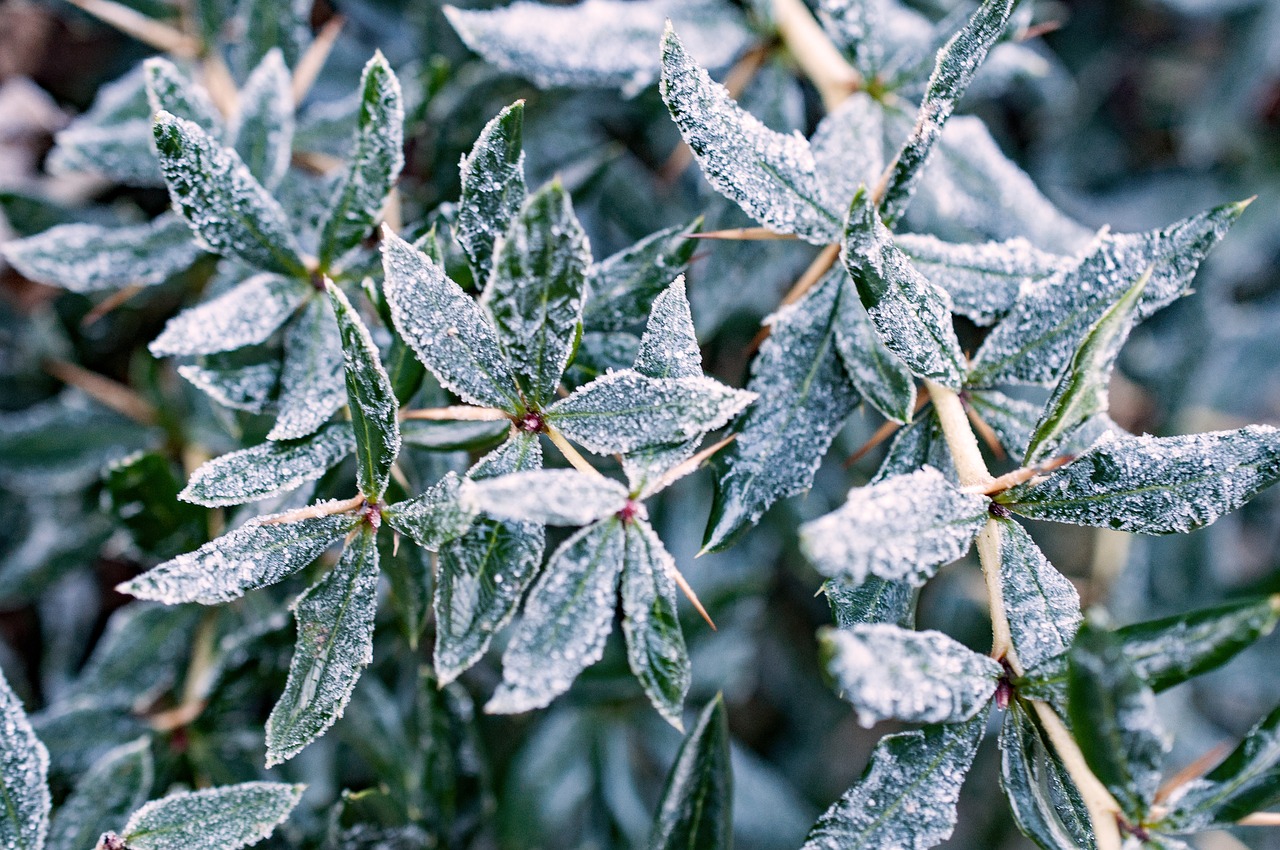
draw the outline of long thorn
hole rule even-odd
[[[1071,462],[1077,456],[1070,454],[1056,457],[1037,465],[1016,469],[991,480],[960,488],[965,492],[989,496],[995,495],[1034,478],[1057,469]]]
[[[435,408],[402,410],[399,416],[401,420],[459,421],[496,421],[510,418],[506,412],[496,408],[462,405]]]
[[[977,434],[990,449],[997,459],[1002,461],[1006,459],[1007,455],[994,428],[986,422],[971,404],[965,404],[966,413]]]
[[[297,62],[292,77],[291,88],[294,105],[300,104],[311,89],[324,65],[346,20],[340,15],[334,15],[323,27]]]
[[[653,494],[665,489],[676,481],[692,473],[704,462],[731,443],[736,439],[737,434],[733,434],[702,450],[666,472],[652,488],[646,488],[646,494]]]
[[[765,227],[741,227],[720,230],[692,233],[687,234],[685,238],[712,240],[737,241],[797,241],[796,236],[771,230]]]
[[[157,409],[131,388],[75,364],[55,358],[49,358],[42,363],[44,370],[54,377],[81,390],[99,402],[132,420],[144,425],[154,425],[159,420]]]
[[[718,631],[717,627],[694,591],[678,568],[671,566],[669,574],[700,615],[713,631]]]
[[[1237,823],[1242,826],[1280,827],[1280,812],[1256,812],[1241,819]]]

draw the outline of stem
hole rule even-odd
[[[1116,816],[1119,811],[1119,806],[1111,794],[1094,775],[1070,732],[1051,706],[1042,701],[1032,701],[1031,703],[1062,762],[1075,783],[1090,816],[1094,831],[1098,850],[1122,850],[1122,841]]]
[[[322,502],[317,504],[280,514],[260,521],[261,525],[273,525],[299,521],[305,519],[329,516],[358,509],[364,505],[367,499],[362,495],[358,495],[347,500]]]
[[[132,389],[111,379],[70,362],[54,358],[47,358],[42,365],[46,372],[66,384],[75,387],[105,406],[142,425],[155,425],[159,420],[158,412],[154,406]]]
[[[773,0],[773,16],[780,35],[796,62],[818,91],[829,113],[851,94],[859,90],[863,84],[862,76],[844,57],[827,36],[802,0]]]
[[[299,59],[292,76],[291,87],[294,105],[300,104],[309,92],[323,67],[346,20],[340,15],[334,15],[314,38],[311,44]]]
[[[161,51],[185,58],[192,58],[199,54],[201,47],[199,40],[169,25],[153,19],[129,7],[111,0],[68,0],[71,4],[126,34]]]
[[[461,421],[497,421],[511,418],[506,412],[496,408],[482,407],[467,405],[457,405],[437,408],[402,410],[399,415],[400,420]]]
[[[563,435],[554,428],[548,425],[545,429],[545,433],[551,441],[575,469],[585,473],[603,477],[600,472],[585,459],[568,441]]]
[[[923,382],[932,401],[960,479],[961,486],[966,487],[985,484],[991,480],[976,437],[970,425],[963,403],[956,391],[927,379]]]
[[[1242,826],[1255,826],[1280,827],[1280,812],[1256,812],[1241,819],[1238,824]]]

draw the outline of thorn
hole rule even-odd
[[[1229,754],[1232,748],[1229,744],[1223,743],[1215,746],[1169,777],[1159,788],[1154,798],[1156,804],[1164,802],[1177,790],[1183,785],[1202,776]]]
[[[741,227],[720,230],[691,233],[687,234],[685,238],[696,239],[736,241],[797,241],[797,237],[791,234],[780,233],[764,227]]]
[[[82,329],[88,328],[105,316],[128,301],[144,288],[141,284],[130,284],[112,293],[97,304],[82,318],[80,325]]]
[[[964,409],[974,429],[998,460],[1004,461],[1007,457],[1007,453],[1001,443],[998,435],[992,426],[984,420],[972,405],[965,403]]]
[[[495,408],[465,405],[456,405],[446,407],[406,410],[402,410],[399,416],[400,420],[459,421],[497,421],[511,418],[508,412]]]
[[[335,42],[345,23],[345,18],[339,14],[329,19],[315,37],[311,44],[299,59],[293,73],[291,87],[294,104],[299,104],[307,95],[325,64]]]
[[[1238,825],[1243,826],[1276,827],[1280,827],[1280,812],[1256,812],[1237,821]]]
[[[680,571],[673,564],[670,568],[670,573],[672,578],[700,615],[713,631],[719,631],[694,591]]]
[[[153,405],[130,387],[70,362],[55,358],[46,358],[42,364],[45,371],[65,384],[76,387],[105,406],[138,423],[145,425],[154,425],[159,421],[158,411]]]
[[[1073,454],[1067,454],[1050,459],[1038,465],[1020,468],[983,483],[960,488],[962,492],[971,493],[988,496],[994,496],[1020,484],[1057,469],[1070,463],[1077,457]]]
[[[661,477],[654,486],[645,490],[645,496],[654,494],[666,488],[678,480],[694,472],[707,460],[734,441],[738,435],[735,433],[700,451],[691,457],[671,469]]]

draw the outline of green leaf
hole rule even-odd
[[[507,437],[511,429],[511,421],[506,419],[489,421],[479,420],[419,420],[411,419],[400,422],[402,440],[405,445],[436,451],[467,450],[481,450],[495,447]]]
[[[818,175],[833,209],[847,209],[860,186],[875,185],[884,169],[885,143],[885,108],[863,92],[854,92],[820,121],[810,141]]]
[[[306,300],[309,293],[308,288],[298,280],[271,273],[261,273],[253,276],[211,300],[183,311],[168,321],[163,332],[148,345],[151,353],[158,357],[216,353],[234,350],[266,341],[291,317]]]
[[[162,57],[152,57],[143,63],[147,98],[151,113],[164,111],[178,118],[193,122],[213,136],[221,136],[224,130],[221,114],[203,87],[196,84],[190,76],[171,61]]]
[[[329,296],[334,308],[342,340],[349,410],[351,414],[357,460],[357,477],[360,490],[372,502],[381,500],[390,479],[391,469],[399,453],[401,443],[398,422],[399,405],[370,333],[342,291],[330,281],[327,286]]]
[[[492,406],[515,413],[522,405],[513,373],[498,341],[498,334],[481,307],[445,274],[441,266],[388,230],[381,241],[385,274],[384,290],[397,329],[443,386],[473,404]]]
[[[53,816],[46,845],[47,850],[85,850],[94,846],[100,836],[106,831],[117,827],[136,809],[146,802],[154,781],[154,767],[148,739],[144,737],[110,751],[93,765],[88,773],[79,778],[73,790]]]
[[[203,612],[198,606],[171,606],[137,601],[118,609],[107,622],[107,627],[78,676],[63,695],[68,703],[80,702],[130,711],[142,696],[162,693],[176,681],[189,661],[191,638]]]
[[[273,197],[251,174],[234,150],[224,148],[196,124],[162,111],[155,116],[153,131],[161,166],[174,208],[184,217],[198,237],[199,245],[214,253],[235,258],[255,267],[295,277],[307,278],[307,271],[284,211]]]
[[[686,271],[697,247],[697,240],[690,237],[700,229],[702,220],[698,219],[689,225],[677,225],[649,235],[634,245],[592,265],[588,270],[588,290],[590,294],[584,307],[583,324],[589,330],[622,331],[647,320],[655,300],[679,277]]]
[[[522,99],[505,108],[485,125],[469,154],[460,163],[461,189],[454,232],[466,252],[477,280],[486,280],[489,275],[495,241],[506,234],[526,199],[522,138],[524,103]]]
[[[49,827],[51,799],[47,783],[49,767],[49,754],[44,744],[37,738],[20,701],[9,685],[6,678],[0,673],[0,747],[0,790],[3,794],[4,809],[0,812],[0,845],[17,850],[42,850]]]
[[[861,725],[867,728],[882,720],[895,719],[913,723],[958,723],[971,719],[989,703],[1004,669],[994,660],[976,653],[939,631],[912,631],[887,623],[861,623],[845,629],[824,628],[818,636],[827,668],[843,698],[853,705]]]
[[[969,406],[995,433],[1006,452],[1014,457],[1023,454],[1043,411],[1043,406],[1007,396],[1003,393],[993,390],[970,390],[966,393]],[[1088,442],[1081,448],[1088,448]]]
[[[291,605],[297,622],[297,641],[284,691],[266,723],[267,767],[279,764],[295,756],[330,727],[342,715],[364,667],[372,663],[379,566],[376,529],[366,524],[345,550],[337,565],[321,580],[307,590]]]
[[[334,312],[325,297],[313,292],[288,328],[284,340],[284,358],[279,374],[280,389],[276,421],[267,436],[269,440],[287,440],[303,438],[313,433],[332,417],[347,401],[342,340]]]
[[[240,784],[172,794],[147,804],[133,814],[119,836],[131,850],[236,850],[268,837],[298,804],[305,786],[266,782],[248,782]]]
[[[151,556],[166,558],[187,550],[207,539],[207,519],[203,511],[178,501],[180,485],[169,458],[156,452],[140,452],[110,463],[103,473],[104,496],[103,507],[110,510],[116,522],[127,530],[139,549]]]
[[[99,175],[132,187],[163,187],[163,180],[154,152],[151,131],[152,109],[148,101],[146,68],[139,64],[131,71],[99,88],[91,108],[54,135],[54,147],[47,158],[46,167],[51,174],[84,173]]]
[[[722,695],[718,695],[701,710],[696,723],[683,741],[666,780],[646,850],[732,850],[733,800],[733,775],[730,753],[728,721]]]
[[[499,477],[467,482],[462,485],[460,499],[464,505],[500,519],[560,526],[582,526],[610,516],[623,509],[629,501],[628,491],[622,484],[599,475],[588,474],[574,469],[536,469],[510,473]]]
[[[1054,568],[1024,529],[1016,523],[998,519],[1000,578],[1004,607],[1017,657],[1024,668],[1030,669],[1050,658],[1061,655],[1069,649],[1082,618],[1079,595],[1073,584]]]
[[[691,663],[678,617],[674,560],[650,525],[642,518],[637,517],[625,524],[625,548],[621,582],[624,633],[630,669],[642,685],[650,701],[662,716],[676,728],[683,729],[681,713],[691,680]]]
[[[890,444],[885,457],[870,484],[880,484],[898,476],[914,473],[924,466],[930,466],[939,471],[954,485],[959,486],[952,457],[936,413],[932,407],[928,407],[910,425],[900,430]]]
[[[1044,850],[1093,850],[1095,843],[1089,815],[1072,780],[1036,722],[1018,700],[1010,705],[1000,732],[1001,768],[1001,783],[1019,829]]]
[[[286,64],[295,68],[311,38],[310,20],[313,0],[239,0],[235,5],[235,14],[229,23],[234,32],[242,34],[233,45],[232,56],[240,67],[247,70],[260,62],[274,49],[281,49]],[[227,28],[227,11],[222,11],[217,20],[218,28]]]
[[[451,471],[420,495],[409,500],[392,505],[385,509],[383,515],[396,530],[408,535],[420,546],[436,553],[445,545],[466,533],[475,520],[475,512],[463,507],[460,500],[460,481],[456,473]]]
[[[844,234],[844,265],[870,318],[886,347],[901,358],[912,373],[956,389],[961,385],[966,362],[952,324],[950,296],[924,277],[894,243],[891,234],[864,189],[854,196]]]
[[[363,69],[360,87],[360,108],[347,172],[334,194],[329,214],[321,230],[319,263],[322,270],[331,270],[334,261],[373,233],[386,196],[394,186],[403,166],[403,137],[404,109],[400,83],[381,52],[376,52]]]
[[[1239,430],[1170,437],[1105,436],[1087,454],[1041,480],[1014,488],[998,499],[1019,514],[1034,518],[1150,534],[1184,533],[1208,525],[1220,516],[1236,509],[1280,478],[1280,430],[1266,426],[1248,426]]]
[[[338,422],[326,426],[312,436],[294,441],[266,442],[256,446],[226,454],[204,464],[193,474],[185,489],[177,496],[185,501],[210,507],[240,504],[265,498],[273,494],[294,489],[306,482],[316,480],[356,449],[356,442],[350,423]]]
[[[2,246],[3,257],[27,279],[75,292],[86,293],[132,285],[148,286],[160,283],[190,266],[203,253],[193,241],[190,229],[182,217],[166,212],[147,224],[120,227],[75,223],[58,225],[35,236],[10,241]]]
[[[568,363],[581,317],[586,281],[586,270],[591,261],[587,238],[573,210],[569,194],[557,180],[528,197],[506,232],[494,244],[493,269],[481,301],[492,317],[500,339],[529,401],[538,407],[549,403]]]
[[[886,347],[852,285],[842,285],[837,310],[836,341],[838,352],[851,381],[865,399],[886,417],[904,424],[910,422],[915,408],[916,390],[913,375],[899,357]],[[832,272],[844,280],[848,275],[842,268]]]
[[[239,109],[231,133],[234,147],[253,176],[269,191],[278,187],[288,170],[291,159],[295,121],[291,76],[280,49],[274,47],[264,55],[261,62],[249,76],[240,90],[238,99]]]
[[[347,534],[360,521],[355,516],[344,514],[307,518],[290,522],[271,522],[278,515],[257,518],[191,552],[168,561],[119,586],[120,592],[169,604],[192,601],[207,604],[225,602],[239,597],[249,590],[273,584],[308,565],[326,549]]]
[[[1139,677],[1123,651],[1122,640],[1116,635],[1086,624],[1080,628],[1069,654],[1068,683],[1068,714],[1074,734],[1086,761],[1095,775],[1112,793],[1131,822],[1142,823],[1161,782],[1163,761],[1170,744],[1157,716],[1153,692]]]
[[[961,558],[988,520],[987,498],[964,492],[951,485],[939,471],[927,466],[917,471],[851,490],[844,505],[833,512],[800,527],[801,547],[817,569],[824,575],[846,577],[857,583],[872,575],[889,580],[903,580],[915,586],[923,584],[942,565]]]
[[[982,710],[966,723],[930,725],[921,730],[885,736],[875,747],[869,764],[861,779],[819,818],[800,850],[881,850],[892,847],[908,850],[925,850],[947,839],[954,829],[959,791],[983,737],[988,711]]]
[[[618,581],[625,559],[625,534],[620,519],[609,518],[579,530],[557,549],[529,593],[521,619],[503,655],[503,680],[485,708],[485,712],[499,714],[518,713],[544,707],[569,688],[579,673],[602,657],[617,603]]]
[[[179,365],[177,371],[181,376],[220,405],[230,408],[255,413],[262,413],[271,403],[279,385],[280,365],[279,360],[241,365],[225,365],[204,357],[201,365],[189,364]]]
[[[865,623],[890,623],[906,628],[911,628],[914,618],[915,589],[907,582],[892,582],[872,576],[860,583],[854,583],[847,579],[837,578],[828,579],[822,585],[821,590],[826,596],[837,626],[842,629]]]

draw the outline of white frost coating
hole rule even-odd
[[[653,378],[675,378],[698,377],[703,375],[701,351],[698,344],[690,307],[687,297],[685,278],[679,274],[670,286],[654,299],[635,361],[634,370]]]
[[[301,799],[305,786],[266,782],[249,782],[241,784],[173,794],[146,804],[132,815],[120,836],[131,850],[172,850],[179,847],[189,850],[235,850],[256,843],[270,835],[278,824],[285,820]]]
[[[266,54],[240,90],[238,100],[238,112],[229,134],[233,140],[233,145],[253,175],[269,190],[275,189],[284,177],[290,165],[295,124],[295,116],[290,73],[280,49],[274,48]]]
[[[280,363],[269,362],[228,369],[208,368],[190,364],[179,366],[177,371],[185,379],[219,404],[231,408],[256,413],[262,413],[270,403],[280,378]]]
[[[85,293],[131,285],[151,286],[190,266],[202,252],[194,243],[187,223],[176,214],[166,213],[146,224],[118,227],[78,223],[55,226],[35,236],[10,241],[0,247],[0,253],[25,277],[44,284],[63,287],[73,292]]]
[[[824,28],[836,43],[852,54],[853,64],[865,76],[872,77],[881,65],[885,45],[885,34],[884,19],[897,4],[882,0],[818,0],[818,17]]]
[[[528,595],[521,620],[503,656],[503,681],[484,709],[487,713],[509,714],[543,707],[569,688],[579,673],[602,657],[616,607],[619,575],[625,558],[625,536],[621,522],[611,518],[579,530],[558,548]]]
[[[284,357],[279,373],[279,393],[277,419],[267,437],[271,440],[297,439],[311,434],[347,402],[342,345],[338,326],[332,309],[325,298],[313,294],[287,330],[284,343]]]
[[[775,231],[794,234],[814,244],[825,245],[839,237],[839,218],[824,205],[826,200],[811,146],[799,133],[783,134],[774,131],[737,105],[725,89],[689,57],[675,31],[668,27],[663,40],[663,71],[661,91],[672,117],[695,155],[708,182],[722,194],[739,204],[748,214]]]
[[[164,330],[148,347],[154,356],[208,354],[229,351],[264,342],[293,315],[309,294],[306,285],[297,280],[270,273],[262,273],[253,276],[217,298],[186,310],[169,320]]]
[[[860,185],[874,185],[884,168],[884,109],[864,93],[858,91],[820,121],[810,141],[819,183],[831,209],[847,209]]]
[[[541,88],[599,86],[619,89],[629,98],[651,85],[659,76],[660,66],[655,48],[668,17],[686,34],[692,52],[705,66],[724,67],[752,40],[739,12],[725,0],[588,0],[568,7],[518,0],[505,8],[481,11],[445,6],[446,16],[467,46],[504,70],[527,77]]]
[[[1031,669],[1042,662],[1065,652],[1070,646],[1082,619],[1079,596],[1073,584],[1054,568],[1024,529],[1015,522],[1003,521],[999,523],[1000,534],[1001,581],[1005,611],[1018,659],[1025,669]]]
[[[4,805],[0,810],[0,846],[7,848],[31,848],[37,850],[43,846],[49,826],[51,798],[48,786],[49,755],[45,746],[36,735],[21,702],[4,677],[0,673],[0,781],[3,785]]]
[[[867,401],[888,418],[905,424],[911,420],[915,409],[916,389],[914,376],[900,358],[885,346],[864,307],[846,269],[838,267],[828,273],[839,280],[831,284],[840,286],[836,331],[836,346],[851,381]]]
[[[987,521],[987,498],[959,491],[938,470],[928,466],[915,472],[851,490],[845,504],[833,512],[801,526],[801,548],[823,575],[846,577],[855,582],[872,575],[889,580],[905,580],[918,587],[934,574],[938,567],[962,557]]]
[[[669,723],[682,730],[682,707],[691,682],[691,664],[678,617],[675,575],[677,570],[673,559],[652,527],[641,517],[626,525],[625,562],[621,582],[621,593],[624,616],[623,625],[630,668],[642,685],[652,704]]]
[[[590,475],[574,469],[520,471],[494,478],[464,481],[458,496],[463,508],[483,512],[500,519],[538,523],[547,525],[582,526],[610,516],[623,509],[628,500],[628,492],[621,484],[598,475]]]
[[[830,655],[828,669],[845,699],[853,705],[861,725],[867,728],[882,720],[893,719],[915,723],[954,723],[969,720],[988,703],[1003,672],[998,662],[974,652],[940,631],[911,631],[888,623],[863,623],[844,629],[824,629],[821,639]]]
[[[193,475],[179,497],[185,501],[212,507],[241,504],[293,489],[308,481],[316,480],[355,449],[355,438],[350,424],[344,422],[331,425],[304,442],[268,442],[221,456],[202,465]]]
[[[461,189],[454,228],[457,239],[467,253],[478,279],[487,279],[495,241],[506,232],[525,200],[524,152],[522,148],[523,101],[518,101],[504,109],[486,124],[469,153],[460,160]]]
[[[140,117],[105,126],[96,126],[78,121],[55,134],[56,145],[47,158],[46,167],[49,173],[57,175],[80,173],[98,174],[128,186],[147,187],[163,187],[164,180],[152,146],[152,128],[150,119]]]
[[[446,544],[466,533],[475,520],[475,513],[462,505],[459,500],[460,480],[455,472],[450,471],[427,490],[412,499],[392,505],[384,510],[384,516],[396,530],[408,535],[419,545],[432,552],[438,552]]]

